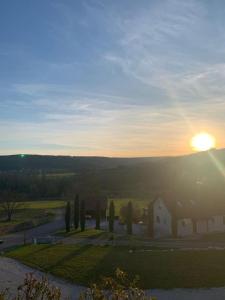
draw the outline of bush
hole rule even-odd
[[[143,290],[139,289],[137,285],[138,281],[137,277],[133,280],[129,279],[126,273],[119,269],[117,269],[115,273],[115,278],[109,277],[104,277],[100,283],[101,284],[94,284],[84,292],[80,296],[79,300],[153,300],[153,298],[147,296]]]
[[[131,280],[128,277],[126,273],[119,269],[117,269],[114,278],[110,277],[104,277],[99,284],[94,284],[79,296],[79,300],[145,300],[154,300],[153,298],[146,296],[145,292],[138,288],[138,278]],[[22,285],[18,287],[18,291],[16,296],[12,298],[10,296],[10,291],[6,290],[0,293],[0,300],[63,300],[60,289],[52,285],[50,285],[48,280],[44,277],[40,280],[34,277],[32,273],[31,274],[27,274]]]

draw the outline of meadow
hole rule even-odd
[[[111,276],[118,266],[132,276],[137,275],[140,277],[140,283],[141,287],[146,289],[153,288],[185,288],[216,287],[225,286],[225,250],[202,250],[191,251],[163,249],[165,250],[146,248],[148,249],[138,248],[132,251],[130,247],[114,246],[70,245],[59,244],[57,245],[34,245],[24,246],[13,250],[7,253],[7,256],[18,260],[29,266],[39,269],[78,284],[87,285],[92,282],[97,281],[103,276]]]
[[[134,207],[134,208],[138,208],[142,213],[143,208],[147,208],[151,199],[149,200],[144,199],[130,198],[109,198],[108,201],[108,205],[112,199],[114,201],[115,209],[115,214],[116,216],[120,216],[120,212],[122,207],[127,206],[128,202],[131,201]]]
[[[64,207],[65,203],[64,201],[56,200],[54,201],[26,201],[21,203],[15,211],[12,217],[12,221],[8,222],[5,221],[5,215],[2,209],[0,207],[0,234],[4,234],[9,232],[22,230],[23,224],[27,227],[31,227],[35,226],[51,221],[54,217],[56,210]]]

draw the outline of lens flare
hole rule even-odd
[[[211,135],[207,133],[203,132],[202,133],[196,134],[196,135],[192,137],[191,141],[191,145],[193,149],[193,150],[198,151],[206,151],[210,149],[215,148],[215,143],[216,145],[215,138]]]

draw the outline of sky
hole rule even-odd
[[[192,152],[190,145],[191,137],[202,130],[215,136],[218,148],[225,147],[225,14],[225,1],[221,0],[122,0],[84,0],[80,1],[68,0],[0,0],[0,154],[28,153],[33,154],[116,156],[146,156],[179,155]]]

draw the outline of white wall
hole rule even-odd
[[[208,228],[207,223],[209,221],[205,220],[198,220],[197,223],[197,233],[202,234],[206,233],[208,232]]]
[[[177,232],[179,237],[183,237],[192,235],[193,233],[193,224],[191,219],[185,218],[186,219],[182,219],[178,220],[177,227],[178,225]]]
[[[225,225],[223,216],[213,216],[213,217],[207,220],[198,220],[197,223],[197,233],[199,234],[203,234],[217,232],[225,232]],[[189,236],[193,234],[193,224],[191,219],[181,219],[179,220],[178,221],[178,236],[182,237],[187,236]]]
[[[154,225],[154,237],[157,238],[170,237],[172,234],[171,215],[169,211],[161,198],[158,198],[154,203],[153,207]]]
[[[208,228],[209,232],[223,232],[225,231],[225,227],[224,218],[223,216],[213,216],[210,220],[209,218],[208,224]]]

